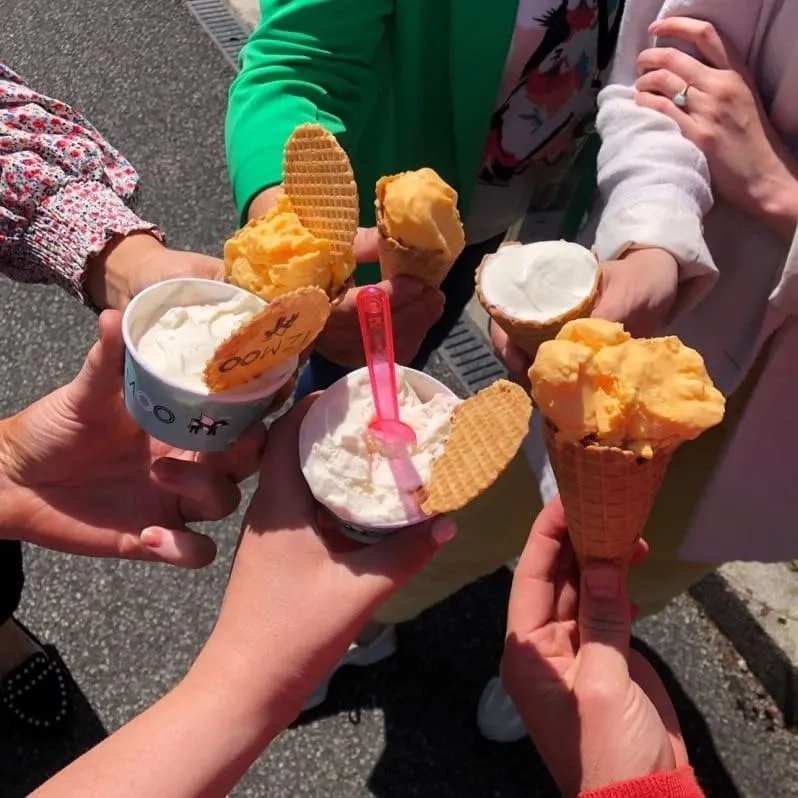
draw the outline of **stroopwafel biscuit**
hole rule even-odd
[[[528,431],[532,408],[531,399],[523,388],[506,380],[499,380],[458,405],[452,412],[451,432],[444,446],[443,454],[433,462],[429,481],[419,489],[419,504],[424,513],[431,516],[461,509],[492,485],[516,455]]]
[[[248,383],[293,355],[298,355],[310,346],[323,329],[331,311],[330,301],[325,291],[316,287],[304,287],[283,295],[272,301],[258,314],[240,327],[216,349],[213,356],[206,365],[204,373],[205,382],[211,393],[226,390]]]

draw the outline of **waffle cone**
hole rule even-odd
[[[573,547],[580,564],[596,559],[620,562],[628,560],[638,538],[642,535],[650,512],[675,448],[656,450],[652,459],[643,459],[630,450],[593,444],[567,442],[556,440],[556,432],[552,425],[544,423],[544,434],[549,457],[557,482]]]
[[[533,359],[540,344],[555,337],[566,323],[575,319],[588,317],[594,308],[597,299],[601,278],[601,271],[597,270],[595,282],[589,295],[578,305],[564,313],[546,322],[521,321],[505,314],[502,310],[488,301],[481,290],[481,273],[485,258],[476,271],[475,282],[476,292],[480,303],[499,327],[506,333],[513,344],[521,349]],[[500,246],[512,246],[518,242],[505,242]]]
[[[451,431],[441,456],[433,462],[429,481],[419,490],[419,503],[424,513],[430,516],[459,510],[483,493],[497,480],[514,458],[527,434],[532,407],[530,398],[520,386],[505,380],[499,380],[456,406],[452,414]]]
[[[379,236],[379,251],[381,274],[383,280],[388,280],[401,275],[412,277],[421,280],[427,287],[439,288],[441,284],[449,272],[454,262],[446,252],[437,251],[419,250],[406,247],[386,234],[385,228],[378,224]]]

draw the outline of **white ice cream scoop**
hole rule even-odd
[[[599,263],[591,252],[578,244],[560,240],[538,242],[527,244],[512,244],[500,247],[496,253],[486,256],[480,269],[480,291],[485,300],[508,316],[519,321],[542,324],[557,318],[583,303],[594,289]]]
[[[515,242],[504,243],[495,253],[485,256],[476,274],[476,289],[479,300],[495,322],[505,331],[512,342],[533,359],[541,342],[555,337],[563,325],[572,319],[589,315],[596,300],[600,281],[600,270],[598,262],[592,252],[577,244],[560,240],[522,244]]]

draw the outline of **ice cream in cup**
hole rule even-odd
[[[476,274],[476,289],[479,301],[495,322],[505,331],[512,342],[533,358],[542,342],[554,338],[567,321],[590,315],[596,300],[600,281],[599,265],[594,253],[578,244],[561,240],[526,243],[506,242],[494,253],[485,256]]]
[[[275,394],[294,375],[298,360],[296,353],[288,355],[253,378],[226,390],[208,388],[208,365],[221,346],[248,323],[263,316],[268,304],[258,297],[233,285],[197,278],[178,278],[156,284],[139,293],[126,308],[123,319],[123,335],[125,343],[124,396],[127,410],[139,426],[154,438],[179,448],[200,452],[224,450],[266,415]],[[261,349],[251,346],[249,351],[233,354],[219,365],[220,372],[252,368],[251,363],[259,357],[271,356],[275,346],[261,343]]]
[[[416,442],[399,457],[386,451],[375,442],[368,429],[375,411],[367,368],[361,368],[340,379],[318,397],[303,420],[299,436],[300,463],[306,480],[313,495],[334,517],[342,534],[360,542],[373,543],[403,528],[423,521],[430,517],[420,508],[419,489],[429,481],[433,464],[443,453],[450,431],[452,411],[461,401],[445,385],[425,373],[408,368],[397,367],[397,389],[401,419],[415,430]]]

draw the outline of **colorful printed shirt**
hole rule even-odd
[[[15,280],[31,283],[51,283],[59,285],[86,301],[82,286],[88,257],[100,252],[113,236],[143,231],[162,237],[154,225],[142,220],[130,209],[136,198],[138,177],[132,166],[81,116],[66,104],[36,93],[24,85],[18,75],[0,63],[0,271]]]
[[[530,209],[545,210],[552,204],[582,145],[593,130],[597,93],[614,48],[624,0],[519,0],[515,29],[509,51],[471,208],[465,227],[468,243],[477,243],[504,232]]]

